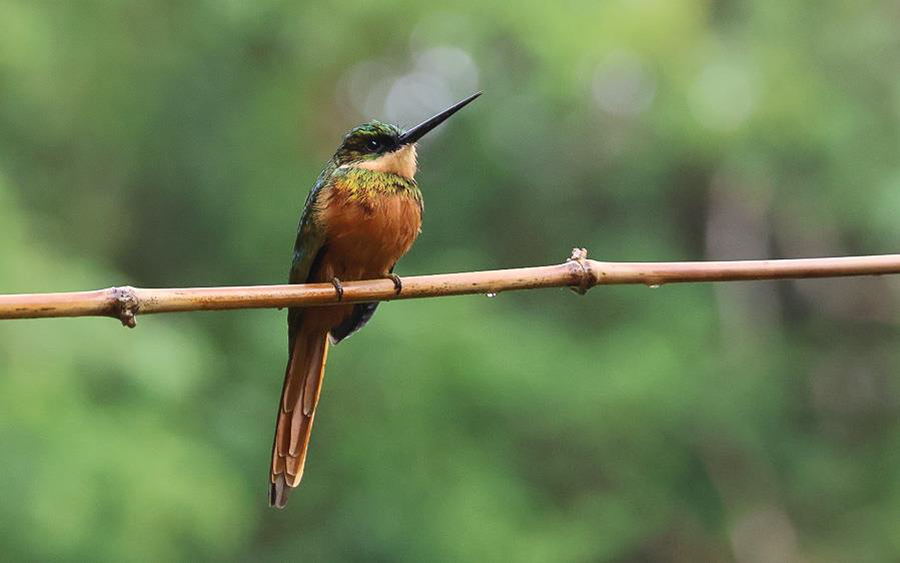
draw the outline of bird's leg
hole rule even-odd
[[[341,282],[337,277],[333,277],[331,282],[335,289],[337,296],[338,302],[343,300],[344,291]]]
[[[399,276],[391,272],[386,276],[391,279],[395,287],[396,293],[398,295],[401,293],[403,285],[401,280]]]

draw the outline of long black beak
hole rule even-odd
[[[448,118],[481,95],[483,92],[479,91],[454,105],[410,129],[402,134],[399,140],[402,145],[414,143]]]

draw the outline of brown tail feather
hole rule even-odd
[[[296,487],[302,478],[313,420],[321,389],[328,349],[327,331],[312,327],[313,323],[303,323],[295,339],[287,367],[281,400],[279,406],[272,456],[269,502],[270,506],[282,508],[286,505],[290,489]]]

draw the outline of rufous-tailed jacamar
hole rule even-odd
[[[326,165],[309,194],[300,219],[289,279],[290,283],[332,282],[340,300],[343,292],[340,281],[391,277],[399,293],[402,289],[400,281],[393,273],[394,265],[410,248],[420,231],[423,199],[414,177],[417,169],[415,141],[479,96],[480,91],[405,132],[390,124],[372,121],[348,131],[336,152]],[[363,326],[372,317],[378,302],[290,309],[288,313],[289,337],[289,356],[277,418],[271,465],[269,503],[279,508],[285,506],[290,489],[298,485],[303,475],[311,429],[321,389],[329,342],[336,344]]]

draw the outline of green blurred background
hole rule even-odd
[[[265,492],[274,416],[286,355],[285,313],[272,310],[151,316],[130,332],[107,318],[0,322],[0,559],[7,561],[366,561],[879,562],[900,560],[900,283],[893,278],[596,289],[583,299],[564,289],[384,304],[369,327],[333,351],[304,483],[284,513],[266,508]],[[480,88],[486,95],[420,144],[420,182],[427,201],[423,235],[397,269],[402,275],[558,263],[578,244],[600,259],[638,261],[806,256],[897,252],[900,233],[900,12],[895,1],[665,0],[488,4],[484,2],[91,1],[0,0],[0,292],[63,291],[116,285],[171,286],[279,283],[286,279],[297,220],[307,191],[346,129],[374,117],[408,126]]]

